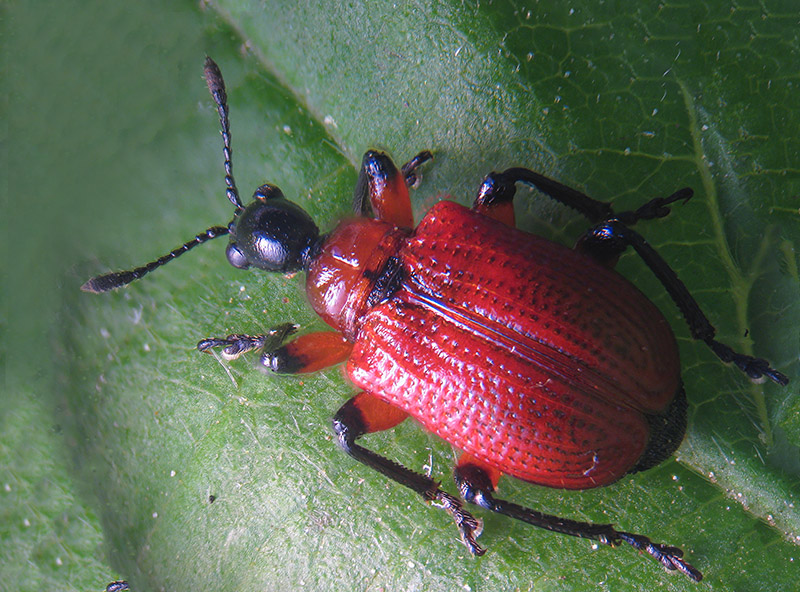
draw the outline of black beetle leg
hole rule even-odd
[[[645,536],[617,531],[611,524],[596,524],[565,519],[542,513],[492,496],[494,488],[489,477],[482,467],[472,464],[461,464],[456,468],[455,479],[462,496],[467,502],[472,503],[491,511],[502,514],[544,529],[568,535],[595,540],[607,545],[615,546],[624,541],[639,550],[645,551],[658,560],[667,570],[677,570],[685,574],[695,581],[699,581],[703,578],[700,572],[682,559],[683,552],[678,548],[666,545],[653,543]]]
[[[473,555],[481,555],[486,551],[476,543],[476,538],[481,532],[481,522],[464,509],[461,500],[440,489],[439,484],[429,477],[411,470],[355,443],[356,439],[367,433],[372,433],[393,427],[406,418],[405,412],[382,401],[363,391],[345,403],[334,416],[333,427],[342,449],[355,459],[421,495],[425,500],[445,510],[454,520],[459,530],[462,541]]]
[[[414,188],[418,187],[420,181],[420,177],[417,171],[421,165],[433,158],[432,152],[426,150],[421,151],[401,167],[401,173],[405,180],[406,185],[410,188]]]
[[[297,325],[290,323],[285,323],[271,329],[267,334],[256,335],[234,334],[229,335],[225,338],[207,338],[198,342],[197,349],[202,352],[206,352],[212,348],[221,347],[222,356],[229,360],[235,359],[247,352],[255,350],[276,350],[284,340],[298,329]]]
[[[322,331],[304,335],[284,344],[287,337],[296,332],[299,326],[289,323],[285,323],[270,330],[267,334],[259,335],[234,334],[221,339],[217,338],[202,339],[197,345],[198,350],[204,352],[220,346],[222,355],[227,360],[235,359],[246,352],[257,350],[261,352],[259,362],[262,368],[280,374],[295,374],[315,372],[343,362],[349,357],[353,346],[337,331]]]
[[[535,187],[553,199],[576,210],[593,222],[610,219],[618,219],[630,226],[638,221],[663,217],[671,211],[667,205],[680,200],[686,201],[694,194],[690,188],[682,188],[666,198],[655,198],[636,210],[615,214],[610,203],[596,200],[579,191],[531,170],[517,167],[507,169],[501,173],[493,172],[486,176],[479,189],[473,208],[484,213],[510,206],[516,191],[516,183],[521,182]],[[503,214],[505,221],[508,216]]]
[[[715,340],[715,329],[681,280],[652,246],[639,234],[618,220],[608,220],[590,229],[580,242],[580,248],[591,253],[601,259],[605,259],[618,256],[630,245],[634,249],[663,285],[684,316],[690,329],[693,338],[704,341],[714,353],[725,363],[733,363],[753,380],[768,378],[780,385],[788,385],[788,378],[780,372],[773,369],[766,360],[737,352],[727,345]]]
[[[576,210],[593,222],[606,219],[613,215],[613,210],[611,204],[593,199],[583,193],[526,168],[509,168],[501,173],[493,172],[486,176],[480,187],[473,208],[479,210],[495,208],[512,201],[516,190],[516,183],[521,182],[534,186],[547,195],[559,202]]]
[[[614,218],[629,226],[633,225],[640,220],[647,220],[665,217],[670,213],[670,208],[665,207],[677,201],[682,201],[685,203],[695,194],[691,188],[685,187],[677,191],[665,198],[658,197],[649,201],[635,211],[628,211],[613,215]]]

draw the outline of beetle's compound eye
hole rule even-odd
[[[227,259],[231,265],[239,269],[247,269],[250,265],[245,255],[233,241],[227,246],[226,253]]]

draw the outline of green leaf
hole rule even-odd
[[[505,3],[422,2],[402,6],[326,2],[310,3],[213,2],[198,13],[190,6],[84,4],[79,11],[53,7],[49,20],[66,13],[71,25],[58,41],[31,48],[30,64],[59,55],[40,88],[18,75],[17,101],[35,105],[43,125],[29,119],[24,149],[14,157],[28,169],[12,194],[29,196],[24,207],[51,206],[32,229],[20,234],[21,257],[12,267],[37,270],[36,280],[22,287],[17,325],[29,328],[21,351],[54,351],[53,389],[38,388],[37,414],[7,415],[29,426],[53,424],[56,411],[76,496],[100,522],[110,563],[139,590],[337,589],[468,590],[696,589],[696,585],[626,548],[611,550],[483,513],[486,557],[469,558],[446,514],[338,452],[329,428],[330,415],[353,393],[338,369],[303,378],[263,376],[247,358],[228,363],[194,350],[198,339],[235,332],[257,332],[289,319],[308,331],[324,328],[303,301],[302,279],[236,271],[225,262],[222,243],[203,246],[127,289],[99,297],[77,292],[88,275],[145,263],[232,214],[224,190],[216,115],[200,75],[204,52],[216,58],[229,85],[236,178],[243,195],[266,180],[277,184],[327,228],[348,211],[359,155],[370,146],[388,147],[400,162],[425,147],[437,154],[413,200],[419,216],[444,192],[467,204],[485,172],[515,165],[529,166],[627,209],[688,184],[697,195],[666,219],[642,224],[640,230],[675,268],[718,329],[721,341],[768,358],[793,380],[787,388],[752,384],[693,341],[670,299],[640,261],[628,254],[618,266],[675,322],[691,411],[689,434],[676,460],[598,491],[564,492],[501,480],[501,496],[564,517],[605,522],[684,548],[710,589],[789,590],[799,576],[800,493],[798,199],[800,194],[798,112],[790,107],[799,82],[796,16],[790,6],[739,2],[735,7],[540,2],[530,7]],[[449,476],[456,454],[409,421],[393,431],[364,438],[370,447],[419,471],[427,467],[454,492]],[[520,227],[570,244],[587,223],[533,192],[518,192]],[[23,376],[37,373],[36,361],[17,354],[15,367]],[[9,532],[3,547],[18,543],[19,529]],[[43,458],[31,460],[42,473],[52,470]],[[56,339],[39,337],[49,325]]]

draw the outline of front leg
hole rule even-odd
[[[368,151],[364,155],[353,199],[353,209],[356,214],[366,216],[372,211],[376,219],[388,222],[398,227],[413,228],[414,222],[408,187],[415,187],[419,179],[417,169],[433,157],[429,151],[422,151],[408,162],[399,170],[386,154],[376,151]]]
[[[271,351],[280,346],[286,338],[298,329],[297,325],[290,323],[284,323],[271,329],[265,334],[254,335],[240,334],[231,334],[224,338],[207,338],[198,342],[197,349],[202,352],[209,352],[213,348],[221,348],[221,356],[227,360],[235,360],[241,355],[250,351],[259,350]]]
[[[220,346],[222,355],[226,359],[235,359],[244,353],[256,350],[261,351],[260,365],[276,373],[285,374],[311,373],[347,361],[353,346],[339,332],[329,331],[317,332],[301,336],[283,345],[286,338],[297,330],[297,325],[286,323],[271,329],[267,334],[255,335],[232,334],[223,339],[217,338],[202,339],[197,345],[198,350],[205,352]]]

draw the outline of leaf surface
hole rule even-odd
[[[109,138],[102,142],[96,176],[74,175],[104,199],[85,196],[74,218],[84,240],[64,260],[97,259],[68,274],[59,293],[57,388],[76,489],[100,517],[111,562],[139,589],[400,589],[404,590],[695,589],[691,581],[665,574],[651,559],[536,530],[502,517],[486,515],[482,543],[491,550],[480,560],[468,557],[446,515],[338,452],[329,428],[330,416],[352,392],[338,369],[303,378],[263,376],[245,359],[230,363],[199,354],[193,347],[200,338],[263,330],[289,319],[308,331],[324,328],[302,300],[302,280],[233,270],[224,260],[222,243],[200,248],[125,290],[99,297],[76,292],[87,275],[151,261],[208,226],[225,223],[232,216],[224,192],[216,116],[200,77],[203,50],[218,60],[229,87],[236,178],[245,199],[251,187],[273,181],[327,228],[348,211],[359,156],[367,147],[387,147],[400,162],[426,147],[437,154],[413,200],[419,216],[444,192],[467,204],[486,171],[525,165],[628,209],[683,186],[695,187],[696,196],[666,219],[639,228],[684,280],[727,343],[768,358],[794,381],[786,388],[752,384],[693,341],[668,296],[636,257],[626,254],[619,266],[675,322],[691,409],[689,434],[676,460],[598,491],[564,492],[503,480],[500,495],[564,517],[607,522],[684,548],[712,590],[791,588],[798,569],[800,433],[798,423],[798,201],[798,112],[788,107],[799,83],[797,21],[791,8],[751,3],[734,7],[540,2],[530,8],[502,2],[465,7],[461,2],[386,4],[213,2],[202,16],[185,10],[186,32],[140,50],[143,59],[162,59],[162,68],[130,72],[132,114],[107,99],[97,104]],[[449,483],[455,452],[411,423],[364,440],[377,451]],[[587,223],[534,192],[519,191],[519,226],[570,245]],[[88,79],[103,76],[97,57]]]

